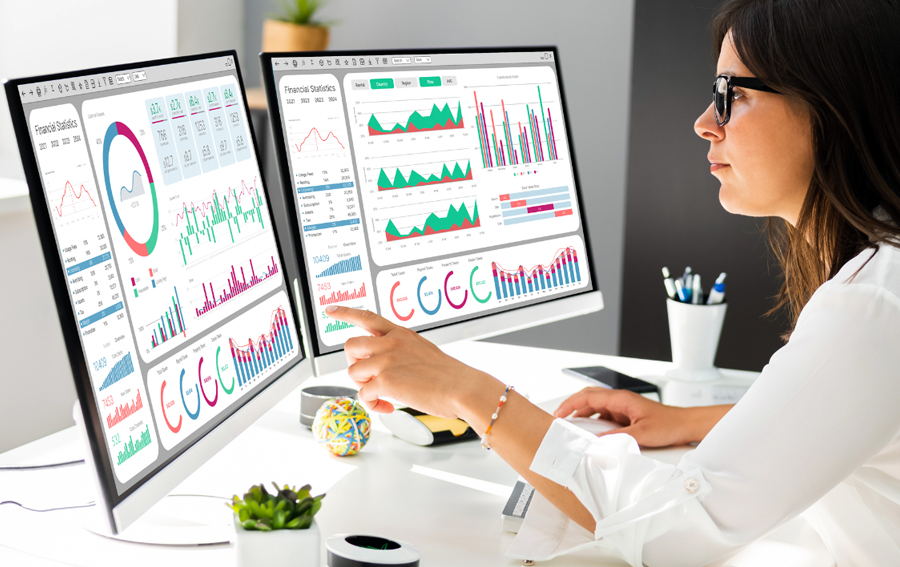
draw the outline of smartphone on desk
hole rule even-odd
[[[646,381],[626,375],[603,366],[593,366],[589,367],[564,368],[563,372],[570,375],[590,381],[599,386],[614,389],[622,389],[632,391],[646,396],[657,401],[661,401],[661,394],[659,389],[656,385]]]

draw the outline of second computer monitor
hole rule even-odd
[[[344,365],[343,342],[365,331],[328,317],[324,308],[335,303],[373,311],[396,323],[420,331],[437,342],[495,334],[601,309],[602,300],[595,283],[556,50],[552,46],[459,51],[278,53],[261,55],[276,151],[297,241],[309,340],[320,372]]]

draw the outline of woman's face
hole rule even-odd
[[[809,115],[782,95],[735,87],[730,120],[724,127],[716,123],[713,103],[696,121],[694,127],[696,133],[711,143],[708,155],[710,171],[721,183],[719,198],[723,207],[731,213],[757,217],[768,216],[782,217],[795,226],[812,176],[814,165],[811,127]],[[737,77],[749,77],[753,76],[737,55],[729,33],[723,42],[717,66],[717,73]]]

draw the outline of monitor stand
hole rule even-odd
[[[226,505],[227,498],[205,495],[187,495],[171,494],[160,500],[129,527],[115,535],[111,534],[108,522],[101,509],[87,516],[83,525],[86,530],[104,537],[121,541],[145,544],[181,546],[228,544],[234,538],[233,513]],[[80,403],[76,400],[73,407],[73,414],[86,457],[86,466],[89,466],[90,452],[81,412]],[[94,490],[100,490],[94,473]]]
[[[170,495],[161,500],[125,530],[116,535],[110,535],[108,527],[104,530],[98,526],[86,525],[87,530],[107,538],[133,543],[178,546],[189,546],[227,544],[234,538],[233,513],[225,505],[226,499],[219,497],[191,495]]]

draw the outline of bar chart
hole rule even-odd
[[[182,309],[178,294],[177,288],[173,288],[173,294],[170,299],[171,303],[159,317],[159,321],[155,322],[150,325],[153,329],[150,341],[152,348],[155,348],[180,334],[185,334],[186,328]]]
[[[273,255],[269,257],[270,262],[261,275],[256,274],[252,259],[248,260],[246,273],[244,265],[236,267],[232,264],[228,273],[227,279],[217,287],[211,282],[205,282],[201,284],[204,298],[201,307],[194,309],[198,318],[260,284],[280,272]]]
[[[499,105],[494,101],[492,108],[485,109],[484,100],[479,102],[477,90],[472,90],[476,111],[476,123],[483,166],[487,168],[559,160],[559,154],[553,116],[550,106],[545,107],[541,86],[536,85],[536,100],[523,97],[519,87],[514,90],[510,87],[511,99],[515,101],[512,119],[505,98],[499,98]],[[496,118],[493,110],[497,110]]]
[[[107,376],[99,388],[99,391],[103,391],[117,382],[134,372],[134,367],[130,351],[112,366]]]
[[[517,269],[513,270],[504,269],[494,261],[491,266],[497,300],[519,297],[538,291],[551,290],[581,282],[581,274],[576,250],[571,247],[567,247],[556,255],[549,265],[539,264],[526,270],[521,264]]]
[[[244,386],[279,361],[294,349],[290,328],[286,312],[281,306],[272,313],[269,331],[255,340],[251,339],[245,344],[241,345],[233,338],[229,339],[229,344],[239,385]]]
[[[318,273],[315,277],[320,278],[358,271],[362,270],[362,263],[360,255],[357,255],[338,261],[328,268]]]
[[[244,180],[240,180],[240,189],[228,187],[221,196],[214,191],[210,198],[199,202],[183,203],[179,212],[175,214],[174,228],[180,232],[178,239],[179,247],[178,251],[184,265],[188,265],[189,261],[200,247],[211,244],[234,244],[242,234],[246,233],[249,225],[255,225],[260,231],[265,229],[265,215],[262,209],[262,198],[257,186],[257,180],[255,177],[249,186]]]

